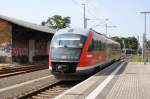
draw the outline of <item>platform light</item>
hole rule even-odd
[[[146,64],[146,58],[145,60],[146,56],[145,52],[146,48],[146,38],[147,26],[147,21],[146,23],[147,19],[147,14],[149,14],[150,12],[141,12],[139,13],[144,14],[145,18],[145,27],[144,25],[145,29],[145,32],[143,34],[143,48],[142,52],[144,61],[144,64]]]

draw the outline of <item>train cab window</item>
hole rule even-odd
[[[62,35],[55,36],[52,41],[52,46],[54,47],[58,47],[73,48],[82,48],[84,44],[86,37],[80,35],[72,34],[60,34]]]

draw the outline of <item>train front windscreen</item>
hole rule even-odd
[[[61,60],[60,61],[64,60],[65,61],[79,61],[80,56],[83,46],[85,42],[86,37],[82,36],[78,34],[62,34],[58,35],[55,35],[52,40],[51,45],[51,57],[52,61],[57,61]]]

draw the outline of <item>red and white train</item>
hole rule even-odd
[[[121,55],[121,49],[120,44],[107,37],[106,36],[91,29],[87,30],[88,29],[67,28],[65,29],[59,30],[59,31],[55,33],[52,39],[50,48],[49,59],[49,68],[52,72],[57,78],[68,79],[77,79],[81,77],[85,77],[86,76],[93,73],[96,70],[102,68],[108,64],[120,59]]]

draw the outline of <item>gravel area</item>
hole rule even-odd
[[[51,84],[53,84],[54,80],[55,82],[56,80],[51,74],[48,69],[46,70],[42,70],[29,73],[19,75],[3,78],[0,79],[0,99],[11,99],[18,98],[25,95],[30,93],[34,91],[45,87]]]
[[[16,65],[10,64],[1,64],[0,62],[0,70],[6,68],[11,68],[15,66]]]
[[[42,89],[51,85],[56,82],[60,82],[57,80],[51,75],[52,76],[47,76],[40,79],[37,79],[30,81],[15,85],[11,86],[1,89],[0,90],[0,99],[17,99],[21,97],[36,91],[40,89]]]
[[[46,70],[42,70],[28,73],[18,75],[9,77],[1,78],[0,79],[0,88],[2,88],[7,87],[12,85],[17,84],[31,80],[39,78],[46,76],[47,76],[51,75],[49,70],[47,68]]]
[[[25,67],[29,66],[42,65],[48,65],[46,64],[33,64],[35,63],[31,64],[32,63],[28,64],[30,63],[24,64],[17,64],[13,63],[15,64],[11,64],[3,63],[5,64],[1,63],[0,64],[0,70],[6,69],[17,68]]]

